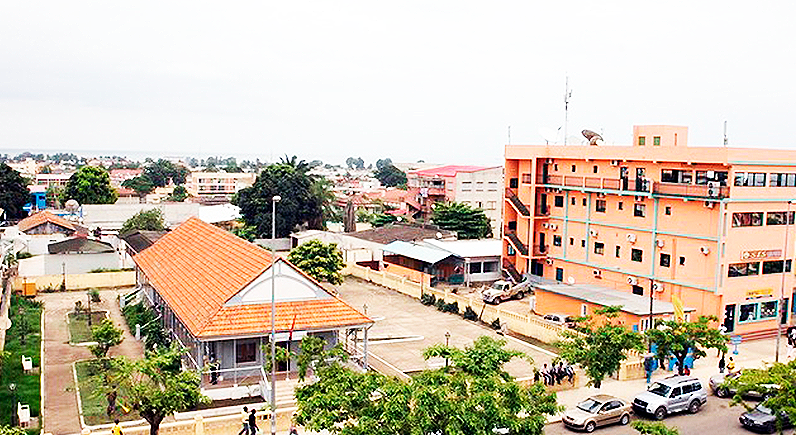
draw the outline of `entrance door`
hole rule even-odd
[[[621,189],[624,190],[628,190],[629,178],[629,171],[628,167],[620,167],[620,171]]]
[[[735,304],[725,305],[724,323],[723,324],[727,333],[734,332],[735,320],[735,314],[736,308]]]
[[[548,182],[549,168],[549,164],[545,162],[542,166],[542,183],[540,184],[547,184]]]
[[[539,233],[539,249],[540,253],[544,253],[546,250],[545,245],[546,247],[546,237],[545,233]]]
[[[531,274],[538,276],[543,276],[543,263],[538,260],[532,260],[531,263]]]
[[[547,196],[546,194],[542,194],[540,200],[540,210],[542,215],[546,215],[547,213]]]
[[[644,191],[645,175],[645,168],[636,168],[636,191]]]
[[[784,298],[782,302],[781,313],[781,317],[780,321],[781,325],[787,325],[788,321],[789,302],[789,298]]]
[[[564,278],[564,269],[562,268],[556,268],[556,272],[555,277],[556,281],[562,282]]]

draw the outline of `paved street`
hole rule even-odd
[[[469,345],[479,336],[488,335],[498,338],[502,338],[491,329],[477,323],[464,320],[461,316],[443,313],[432,307],[424,306],[414,299],[394,291],[352,278],[348,278],[339,288],[341,298],[357,309],[362,309],[365,303],[368,307],[368,315],[375,319],[376,323],[369,334],[371,352],[404,372],[420,371],[441,361],[424,361],[422,357],[423,350],[434,344],[445,343],[445,333],[450,332],[450,344],[459,347]],[[524,352],[532,357],[538,366],[551,361],[553,354],[516,339],[508,337],[508,347]],[[532,368],[526,361],[515,359],[505,367],[515,378],[532,377]]]

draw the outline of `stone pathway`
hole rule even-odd
[[[70,345],[66,317],[74,308],[75,301],[79,300],[86,304],[87,297],[85,292],[46,293],[38,295],[36,299],[44,302],[44,350],[42,383],[44,432],[56,435],[79,434],[82,429],[79,416],[72,366],[75,361],[93,358],[88,348]],[[124,330],[124,339],[121,344],[111,349],[109,356],[124,355],[131,358],[140,358],[143,354],[143,344],[135,340],[128,330],[118,305],[117,296],[128,292],[132,289],[100,291],[101,302],[92,304],[92,309],[108,311],[113,323]]]

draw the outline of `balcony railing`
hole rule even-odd
[[[530,211],[525,204],[522,203],[522,202],[513,189],[507,188],[505,192],[506,196],[518,211],[522,215],[526,217],[530,217]]]
[[[504,227],[504,234],[511,242],[515,247],[518,252],[522,255],[527,256],[529,251],[527,246],[519,238],[514,230],[510,230],[508,227]]]
[[[547,255],[549,251],[549,245],[533,245],[533,256],[536,257],[542,257]]]
[[[612,190],[632,191],[641,192],[650,192],[650,184],[649,180],[639,178],[617,179],[596,177],[592,177],[552,175],[541,175],[537,177],[537,184],[572,187],[593,188]]]
[[[711,198],[716,198],[718,199],[727,197],[730,189],[726,186],[718,186],[696,185],[673,183],[663,183],[655,182],[653,188],[653,192],[657,194],[692,197]]]

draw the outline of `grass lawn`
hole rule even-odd
[[[16,401],[30,405],[31,417],[37,417],[40,413],[40,378],[39,373],[25,374],[22,368],[21,355],[32,357],[34,369],[40,368],[40,354],[41,336],[40,331],[42,307],[37,303],[13,295],[9,313],[13,325],[6,333],[5,351],[10,354],[0,367],[0,425],[9,425],[16,412]],[[16,386],[16,394],[12,394],[7,386],[13,382]],[[20,307],[24,308],[24,322],[20,318]]]
[[[88,325],[88,315],[84,313],[78,314],[73,312],[68,314],[69,318],[69,323],[70,343],[80,343],[93,341],[91,329]],[[97,326],[106,318],[105,311],[92,311],[91,316],[92,322],[92,326]]]
[[[140,418],[137,413],[133,412],[125,413],[117,401],[117,414],[109,418],[106,413],[107,407],[107,400],[101,388],[104,384],[104,380],[100,369],[95,360],[77,361],[75,364],[82,408],[84,418],[87,425],[96,425],[113,422],[113,418],[118,418],[122,421],[134,420]]]

